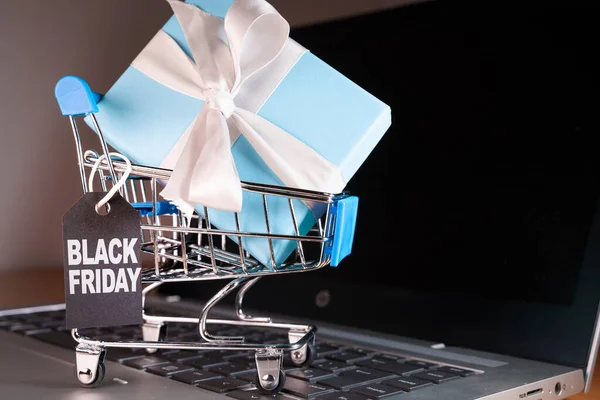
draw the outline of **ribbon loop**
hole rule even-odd
[[[290,30],[289,24],[267,1],[257,0],[236,0],[228,10],[224,23],[225,31],[230,45],[236,76],[234,91],[238,90],[241,85],[250,77],[273,61],[281,52],[288,38]]]
[[[197,74],[200,78],[201,89],[231,90],[235,82],[235,73],[229,49],[225,42],[226,38],[223,25],[223,20],[207,13],[194,5],[177,0],[167,0],[179,22],[194,59],[194,63]]]

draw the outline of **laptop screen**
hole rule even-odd
[[[346,187],[361,199],[353,253],[337,267],[315,272],[263,279],[249,299],[258,308],[425,339],[578,366],[586,364],[597,309],[600,281],[589,250],[600,193],[600,160],[596,137],[600,133],[597,115],[598,67],[593,51],[600,30],[594,13],[581,7],[518,9],[486,2],[486,8],[452,2],[427,2],[374,14],[293,30],[291,36],[318,56],[391,106],[393,123],[391,128]]]

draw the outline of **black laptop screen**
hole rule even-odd
[[[404,288],[454,292],[486,297],[548,303],[566,306],[572,304],[600,189],[600,161],[598,144],[598,66],[593,53],[593,37],[599,37],[589,11],[584,8],[504,8],[489,3],[486,7],[462,6],[458,3],[431,2],[319,27],[299,29],[292,36],[392,107],[393,126],[347,187],[361,199],[354,253],[341,270],[328,273],[335,279]]]
[[[598,65],[595,54],[600,27],[596,22],[599,13],[580,7],[502,7],[503,2],[483,2],[486,6],[461,6],[459,2],[427,2],[384,12],[292,31],[292,37],[392,107],[393,125],[346,188],[361,199],[353,252],[340,266],[311,273],[265,279],[253,295],[257,307],[376,330],[576,365],[585,365],[600,289],[583,293],[582,283],[598,286],[597,275],[585,266],[588,246],[600,193],[600,159],[598,111]],[[328,306],[315,305],[315,295],[326,292],[331,296]]]

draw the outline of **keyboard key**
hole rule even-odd
[[[289,342],[289,337],[281,331],[279,330],[275,330],[277,331],[266,331],[264,334],[265,340],[278,340],[283,343],[284,342]]]
[[[427,370],[429,371],[424,371],[410,376],[430,381],[437,384],[450,380],[455,379],[460,377],[459,375],[451,374],[446,372],[435,370]]]
[[[257,378],[257,371],[255,370],[256,371],[251,371],[238,374],[235,375],[235,378],[238,379],[243,380],[247,382],[255,382]]]
[[[2,320],[6,320],[23,322],[24,320],[25,315],[21,314],[17,315],[10,315],[2,317]]]
[[[41,323],[40,324],[41,327],[48,328],[64,328],[65,326],[65,322],[60,320],[53,319],[51,320],[45,321]]]
[[[231,325],[223,324],[208,324],[208,328],[210,332],[216,332],[231,328],[232,326]],[[195,325],[195,329],[197,332],[197,324],[192,324],[194,325],[189,324],[185,324],[181,323],[182,326],[192,327]]]
[[[228,363],[226,359],[225,361],[221,356],[214,356],[203,355],[201,356],[181,361],[184,364],[192,366],[199,369],[206,369],[215,366]]]
[[[357,353],[362,354],[366,356],[372,356],[376,354],[377,354],[377,352],[369,349],[359,348],[355,348],[351,350]]]
[[[242,335],[245,339],[246,343],[261,343],[265,341],[266,339],[264,333],[254,333],[252,334],[246,335]]]
[[[319,399],[324,400],[364,400],[368,398],[364,396],[357,393],[344,391],[346,392],[341,392],[337,391],[339,392],[335,392],[328,394],[319,397]]]
[[[342,344],[330,342],[321,342],[325,345],[336,348],[341,349],[343,349],[347,347],[347,346]]]
[[[356,365],[369,368],[375,369],[381,371],[389,372],[397,375],[401,375],[423,371],[423,368],[415,365],[400,363],[394,360],[383,359],[377,357],[374,358],[357,362]]]
[[[49,328],[35,328],[37,329],[27,330],[22,332],[18,332],[26,336],[43,333],[52,332],[53,330]]]
[[[340,376],[334,376],[326,379],[319,380],[318,384],[328,386],[340,390],[347,390],[353,387],[361,385],[366,382],[355,382],[347,379]]]
[[[387,378],[394,377],[395,375],[391,373],[374,370],[366,368],[359,368],[343,372],[338,376],[318,381],[319,384],[327,385],[340,390],[346,390],[352,387],[381,380]]]
[[[244,351],[242,352],[230,351],[223,355],[223,358],[227,360],[240,359],[245,358],[255,360],[255,352],[253,351]]]
[[[195,342],[199,340],[200,340],[200,336],[198,332],[194,331],[195,332],[177,332],[173,334],[172,334],[168,332],[167,336],[170,341],[191,342]]]
[[[162,357],[171,361],[181,363],[181,362],[195,358],[201,357],[201,353],[194,351],[183,350],[179,351],[171,352],[165,354],[161,354]]]
[[[418,378],[414,376],[410,376],[406,377],[401,377],[385,380],[383,383],[390,386],[396,387],[408,392],[424,387],[432,385],[432,382]]]
[[[360,367],[353,370],[346,371],[341,373],[340,376],[346,379],[356,382],[365,382],[389,378],[396,376],[392,373],[383,371],[379,371],[362,367]]]
[[[158,357],[152,356],[147,356],[143,357],[124,360],[123,364],[133,368],[140,369],[144,369],[149,367],[161,364],[166,364],[169,362],[166,360]]]
[[[240,354],[235,354],[230,357],[228,356],[223,358],[228,361],[239,364],[243,364],[253,368],[256,368],[256,364],[255,353],[248,354],[238,353]]]
[[[331,346],[327,344],[324,344],[320,343],[315,345],[316,353],[316,357],[318,358],[322,358],[326,356],[340,351],[341,350],[337,347]]]
[[[181,354],[182,352],[181,350],[167,349],[162,349],[158,351],[160,355],[162,358],[169,359],[167,356],[171,356],[178,353]],[[171,360],[169,361],[173,361],[175,360]]]
[[[345,350],[340,352],[334,353],[325,357],[328,359],[335,360],[347,363],[352,363],[369,358],[370,355],[362,353],[357,352],[353,350]]]
[[[245,331],[239,328],[226,328],[228,329],[224,329],[216,331],[215,334],[218,336],[243,336],[247,333],[249,334],[249,332],[244,332]]]
[[[299,369],[287,372],[287,376],[292,376],[299,379],[311,382],[321,379],[334,376],[332,372],[318,369],[314,368],[306,368],[302,369]]]
[[[244,352],[246,353],[240,353],[230,352],[230,355],[224,356],[223,359],[228,362],[239,364],[243,364],[244,365],[252,368],[256,368],[256,361],[254,352],[250,353]]]
[[[332,372],[340,372],[345,370],[354,369],[355,367],[351,365],[339,361],[333,360],[321,360],[317,361],[311,365],[312,367]]]
[[[339,346],[335,345],[331,345],[326,343],[316,343],[315,348],[318,351],[316,352],[320,352],[324,353],[337,351],[339,350]]]
[[[112,361],[121,362],[126,359],[136,358],[136,357],[140,358],[147,355],[144,349],[140,349],[118,348],[107,348],[106,351],[106,359]]]
[[[11,326],[16,324],[16,322],[11,320],[5,319],[1,320],[0,321],[0,329],[7,329]]]
[[[353,391],[364,395],[370,398],[375,398],[379,399],[382,398],[403,392],[402,389],[391,387],[393,386],[388,386],[381,384],[377,384],[373,384],[362,386],[352,389]]]
[[[35,324],[39,324],[43,322],[48,321],[53,319],[51,315],[48,315],[44,313],[40,313],[38,314],[33,314],[23,315],[23,320],[29,323]]]
[[[381,353],[382,354],[377,354],[376,357],[381,359],[388,360],[393,360],[400,361],[405,360],[405,357],[403,357],[391,354]]]
[[[50,318],[62,320],[64,321],[66,317],[66,315],[65,310],[58,310],[56,311],[51,311],[45,312]]]
[[[243,387],[247,387],[250,385],[248,382],[231,377],[221,377],[213,379],[198,382],[196,385],[207,390],[218,393],[224,393],[238,389]]]
[[[189,332],[193,331],[194,326],[198,326],[196,325],[172,322],[168,322],[167,325],[167,330],[169,333],[182,332]]]
[[[270,335],[266,336],[263,342],[263,343],[270,344],[285,344],[289,343],[289,339],[287,336],[277,335]]]
[[[273,395],[266,395],[256,390],[237,390],[227,393],[227,396],[240,400],[281,400],[283,399],[288,400],[292,399],[292,398],[282,393],[280,393]]]
[[[251,368],[246,365],[242,364],[230,363],[226,363],[228,364],[224,364],[208,368],[208,370],[225,376],[234,375],[247,372],[255,371],[257,368]]]
[[[71,336],[70,332],[66,331],[53,331],[55,332],[50,332],[38,334],[30,335],[30,337],[37,339],[44,342],[64,348],[74,350],[78,344]]]
[[[439,365],[432,363],[424,361],[418,360],[409,359],[405,361],[407,362],[405,363],[421,367],[426,369],[438,367]]]
[[[170,362],[166,364],[160,364],[148,367],[146,371],[157,375],[164,376],[169,376],[178,373],[186,371],[193,371],[194,369],[193,367],[187,366],[180,364]]]
[[[172,341],[178,340],[180,336],[189,335],[190,335],[191,338],[192,333],[194,333],[198,336],[198,332],[193,332],[189,330],[177,329],[172,328],[169,326],[166,331],[166,336],[167,340]]]
[[[217,374],[213,372],[202,370],[195,369],[189,371],[181,372],[171,375],[172,379],[185,383],[190,384],[195,384],[202,381],[217,378],[221,378],[222,376]]]
[[[203,349],[202,354],[208,358],[218,359],[222,359],[226,360],[229,357],[239,354],[240,353],[235,351],[229,350],[204,350]]]
[[[474,371],[467,370],[459,368],[448,366],[444,366],[439,368],[435,371],[440,371],[449,373],[459,375],[463,377],[469,376],[474,374]]]
[[[26,331],[32,330],[39,329],[38,325],[26,323],[21,323],[23,324],[17,324],[10,326],[9,331],[17,333],[22,333]]]
[[[329,387],[321,385],[317,383],[312,383],[291,377],[287,377],[285,384],[282,390],[283,391],[302,398],[308,398],[321,395],[333,391],[333,389]]]

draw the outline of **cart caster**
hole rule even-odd
[[[279,370],[279,374],[278,381],[274,383],[275,377],[271,375],[266,375],[262,377],[257,375],[256,379],[255,384],[259,392],[266,395],[274,395],[279,393],[285,384],[286,379],[286,375],[283,370]]]
[[[258,349],[255,356],[257,368],[256,386],[259,391],[264,394],[270,395],[278,393],[284,386],[286,378],[283,368],[283,355],[282,350],[273,348]]]
[[[106,369],[104,363],[100,363],[95,374],[92,374],[90,370],[79,371],[77,367],[74,367],[74,372],[77,379],[80,385],[85,388],[93,388],[99,386],[102,382],[105,376]]]
[[[296,366],[300,367],[304,367],[310,365],[314,362],[316,355],[315,340],[314,336],[307,344],[296,350],[291,351],[290,356],[292,363]],[[303,337],[307,333],[304,331],[289,331],[288,335],[290,344],[295,343]]]
[[[74,369],[75,376],[82,387],[91,388],[99,386],[102,382],[105,376],[106,369],[105,368],[104,361],[106,350],[81,344],[77,346],[76,353],[76,365]]]
[[[162,323],[150,323],[146,322],[142,327],[143,339],[144,341],[159,342],[165,341],[167,336],[167,325]],[[156,354],[159,350],[155,348],[147,348],[146,352],[150,354]]]
[[[303,367],[311,365],[314,361],[316,357],[316,349],[314,343],[310,343],[297,350],[291,351],[291,360],[294,365],[299,367]]]

